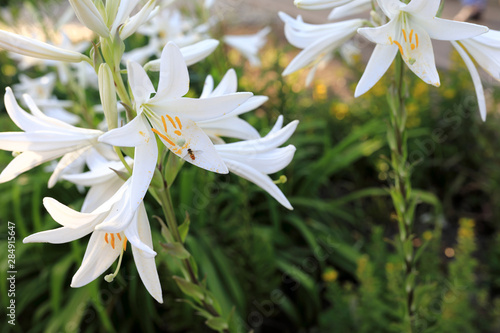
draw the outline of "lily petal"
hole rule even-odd
[[[33,234],[23,239],[23,243],[32,243],[39,242],[56,244],[60,244],[70,242],[81,238],[87,235],[93,231],[93,225],[85,225],[78,228],[71,228],[63,227],[51,230],[44,231]]]
[[[48,188],[52,188],[55,185],[66,168],[80,161],[83,165],[84,161],[81,160],[85,152],[87,152],[90,148],[90,146],[87,146],[80,149],[71,152],[64,155],[62,159],[58,163],[49,180],[48,184]]]
[[[262,173],[271,174],[278,172],[288,165],[292,161],[296,148],[292,145],[281,148],[276,148],[271,151],[255,154],[248,154],[243,155],[220,152],[221,157],[225,160],[230,159],[247,165]]]
[[[386,72],[392,63],[398,51],[398,47],[395,45],[387,45],[377,44],[369,60],[365,70],[356,88],[355,93],[355,97],[358,97],[362,95],[372,88],[380,79]]]
[[[161,100],[172,98],[176,98],[184,96],[189,91],[189,75],[185,61],[178,47],[174,43],[170,42],[164,47],[161,57],[160,75],[157,93],[150,103],[161,103]]]
[[[271,149],[274,149],[279,146],[286,142],[291,136],[294,132],[299,122],[298,120],[294,120],[284,127],[276,131],[271,131],[264,137],[255,140],[247,141],[242,141],[229,144],[225,145],[216,145],[217,150],[221,152],[232,153],[237,153],[243,150],[248,150],[249,153],[260,153],[268,151]]]
[[[91,0],[69,0],[70,4],[74,10],[76,15],[81,23],[99,35],[104,38],[108,38],[110,33],[98,9]]]
[[[91,236],[82,262],[80,267],[73,277],[71,283],[71,287],[76,288],[86,285],[94,280],[110,267],[113,262],[118,258],[122,250],[122,246],[115,246],[113,247],[105,241],[105,232],[99,231],[94,231]]]
[[[154,87],[150,79],[145,71],[142,66],[135,62],[130,61],[127,63],[127,67],[129,82],[136,105],[139,105],[147,101],[154,92],[155,92]]]
[[[158,155],[158,151],[154,134],[148,128],[148,135],[151,135],[151,140],[145,144],[136,146],[134,157],[134,166],[132,175],[127,182],[130,185],[124,185],[125,192],[122,199],[116,202],[110,215],[100,224],[95,229],[111,232],[119,232],[126,229],[134,217],[136,211],[148,190],[156,165]]]
[[[56,222],[65,227],[72,229],[77,229],[85,225],[89,225],[93,226],[99,222],[100,214],[88,213],[82,213],[74,210],[61,203],[54,199],[46,196],[43,200],[43,204],[46,209],[51,216]]]
[[[0,175],[0,183],[6,182],[11,180],[15,178],[19,175],[41,164],[46,162],[57,158],[62,156],[66,153],[73,151],[76,148],[72,147],[67,148],[57,149],[54,150],[39,152],[30,151],[26,151],[14,158],[7,166]]]
[[[179,116],[173,117],[167,115],[167,117],[162,117],[162,121],[153,122],[153,127],[163,143],[172,152],[186,161],[199,167],[207,170],[219,173],[229,173],[226,167],[209,138],[199,126],[192,120],[186,117]]]
[[[259,133],[254,127],[244,120],[237,117],[229,117],[218,120],[202,122],[198,122],[199,127],[212,138],[217,137],[227,137],[239,139],[243,140],[256,139],[260,137]]]
[[[401,10],[415,15],[430,16],[435,17],[439,9],[441,2],[440,0],[431,1],[425,0],[413,0],[408,4]]]
[[[435,17],[430,18],[412,17],[412,21],[415,21],[419,25],[424,28],[430,37],[430,38],[440,40],[458,40],[470,38],[478,36],[488,32],[489,29],[485,26],[465,22],[461,22],[443,19]]]
[[[212,54],[219,44],[219,41],[212,39],[208,39],[180,48],[181,53],[188,67],[204,59],[211,54]],[[149,62],[143,67],[149,71],[160,71],[161,59],[157,59]]]
[[[163,303],[161,286],[154,258],[151,258],[144,254],[144,252],[132,244],[132,250],[136,266],[140,277],[149,293],[160,303]],[[144,207],[142,204],[138,210],[137,215],[138,213],[137,227],[139,236],[143,243],[152,248],[153,246],[150,228],[146,212]]]
[[[267,192],[281,204],[286,208],[293,211],[293,208],[288,200],[277,186],[270,177],[265,174],[259,172],[253,168],[237,161],[226,159],[224,161],[231,172],[249,181],[254,183],[263,189]]]
[[[148,144],[152,141],[154,141],[154,136],[151,132],[151,128],[142,114],[139,114],[137,117],[124,126],[109,131],[100,136],[98,140],[101,142],[120,147],[135,147],[139,145]]]
[[[141,251],[141,255],[146,258],[153,258],[157,253],[152,249],[152,245],[145,244],[139,233],[138,228],[138,224],[139,212],[142,211],[141,217],[144,218],[144,214],[147,220],[147,217],[146,212],[143,203],[141,203],[135,213],[135,215],[128,227],[125,229],[124,233],[128,240],[132,245],[132,246]],[[147,227],[149,230],[149,222],[147,221]]]
[[[372,1],[370,0],[354,0],[344,5],[334,8],[327,18],[330,20],[336,20],[352,15],[361,13],[370,10]]]
[[[176,114],[188,117],[194,121],[208,120],[221,117],[233,111],[251,97],[253,93],[245,92],[237,92],[237,93],[201,99],[189,98],[178,98],[172,99],[159,103],[151,101],[149,104],[152,110],[160,116],[168,114]]]
[[[138,28],[152,17],[150,14],[152,13],[154,9],[158,7],[155,7],[156,0],[149,0],[143,7],[140,11],[124,23],[120,29],[120,38],[123,40],[127,38],[134,33],[135,33]]]
[[[105,202],[115,194],[124,183],[122,179],[115,175],[116,176],[112,179],[97,185],[93,185],[88,191],[84,201],[82,205],[81,212],[84,213],[88,213],[94,211]]]
[[[487,113],[486,106],[486,102],[484,94],[484,91],[479,74],[473,62],[470,58],[465,50],[456,42],[452,41],[452,44],[458,52],[464,61],[471,75],[472,80],[475,87],[476,95],[478,100],[478,104],[481,118],[485,122]]]

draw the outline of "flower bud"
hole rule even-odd
[[[0,30],[0,47],[8,51],[35,58],[69,62],[79,62],[86,59],[86,56],[78,52],[63,49],[31,38]]]
[[[69,1],[77,16],[80,22],[90,29],[104,38],[109,38],[110,32],[103,19],[101,14],[97,8],[91,0],[69,0]]]
[[[111,70],[108,64],[104,63],[100,65],[98,75],[99,90],[101,102],[104,112],[105,116],[108,126],[108,130],[116,128],[118,124],[117,103],[116,93],[115,88],[114,82]]]

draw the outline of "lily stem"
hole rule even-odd
[[[163,190],[157,191],[166,218],[167,226],[175,241],[183,244],[180,233],[179,233],[177,220],[175,215],[171,197],[169,188],[166,183]],[[192,265],[189,259],[183,259],[182,262],[187,272],[192,283],[201,286],[201,284],[198,279],[196,275]],[[213,306],[209,304],[202,300],[202,305],[209,313],[215,317],[220,317],[220,315]]]
[[[391,162],[394,173],[395,183],[391,190],[394,207],[397,215],[399,230],[399,249],[403,263],[404,278],[403,283],[405,298],[405,330],[410,333],[416,331],[414,326],[415,320],[414,295],[416,270],[414,260],[413,233],[414,221],[411,194],[411,173],[410,166],[407,159],[408,155],[406,124],[407,116],[405,106],[406,92],[405,94],[404,78],[405,64],[400,55],[396,59],[396,79],[393,91],[393,97],[391,111],[391,127],[388,132],[391,151]]]

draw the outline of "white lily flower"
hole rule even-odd
[[[302,9],[313,10],[318,10],[330,8],[343,5],[353,0],[294,0],[294,2],[295,6]]]
[[[475,88],[481,117],[483,121],[485,121],[487,112],[483,86],[477,69],[469,55],[470,54],[483,69],[487,72],[495,79],[500,81],[500,31],[490,30],[490,31],[482,35],[470,39],[466,39],[455,42],[451,42],[464,61],[471,75]]]
[[[272,196],[281,204],[288,209],[292,210],[293,208],[285,196],[268,175],[280,171],[290,163],[294,155],[296,149],[292,144],[282,148],[277,148],[288,140],[295,130],[298,124],[297,120],[293,121],[283,128],[282,127],[284,117],[280,116],[272,130],[263,138],[219,145],[215,146],[217,150],[231,172],[254,183],[266,191]]]
[[[284,71],[282,75],[288,75],[296,71],[309,65],[313,64],[313,74],[316,67],[322,59],[329,56],[331,52],[342,45],[353,36],[365,21],[361,19],[356,19],[334,23],[324,24],[309,24],[304,22],[299,14],[296,20],[283,12],[279,12],[279,16],[285,24],[285,35],[288,41],[294,46],[303,49],[290,63]]]
[[[77,128],[54,118],[49,117],[42,113],[33,101],[27,94],[23,96],[32,114],[27,113],[18,104],[11,89],[7,87],[4,102],[8,113],[13,122],[25,132],[8,132],[0,133],[0,149],[22,153],[14,158],[0,175],[0,183],[6,182],[13,179],[22,173],[43,163],[63,156],[49,182],[49,187],[54,183],[58,174],[66,166],[87,150],[98,143],[97,139],[102,133],[101,131],[88,129]]]
[[[74,175],[72,179],[87,184],[103,181],[100,186],[109,197],[106,201],[91,212],[77,212],[51,198],[44,198],[43,203],[49,213],[62,227],[57,229],[40,232],[24,238],[23,243],[38,242],[46,242],[56,244],[69,242],[83,237],[92,232],[81,266],[73,277],[71,286],[77,288],[85,285],[94,280],[110,267],[115,260],[119,258],[118,268],[114,274],[108,275],[104,278],[109,282],[117,275],[121,262],[123,254],[126,249],[127,241],[131,243],[134,259],[140,276],[147,290],[158,302],[162,303],[161,287],[154,259],[156,252],[152,250],[152,242],[151,233],[146,211],[142,203],[135,211],[128,226],[122,230],[114,232],[108,232],[97,230],[97,226],[114,214],[114,212],[122,208],[120,204],[130,185],[130,180],[124,183],[116,174],[110,178],[106,173],[110,166],[102,163],[101,166],[79,176]],[[123,184],[118,189],[116,193],[111,192],[116,189],[117,180]],[[92,203],[94,205],[98,202],[94,199]],[[89,192],[88,197],[94,193]]]
[[[89,58],[81,53],[70,50],[63,49],[31,38],[0,30],[0,48],[19,54],[40,59],[44,59],[67,62],[72,62],[77,63],[85,60],[89,60]]]
[[[88,28],[104,38],[109,38],[110,32],[101,14],[97,8],[92,0],[69,0],[70,4],[75,12],[76,15],[80,22]]]
[[[211,138],[213,142],[220,143],[225,143],[220,137],[227,137],[245,140],[256,139],[260,138],[258,131],[246,121],[237,116],[255,109],[259,107],[269,99],[265,96],[252,96],[238,107],[232,112],[214,120],[201,121],[197,122],[198,126]],[[215,90],[212,76],[209,75],[206,79],[203,91],[200,97],[201,99],[211,97],[222,96],[228,94],[236,93],[237,89],[237,76],[235,70],[229,69]]]
[[[440,5],[440,1],[413,0],[408,4],[395,0],[378,0],[379,5],[390,21],[382,26],[374,28],[361,28],[357,31],[369,40],[377,44],[369,61],[362,77],[359,82],[355,92],[356,97],[360,96],[373,87],[389,68],[398,51],[409,68],[426,83],[436,86],[440,86],[440,82],[436,67],[431,39],[446,40],[456,40],[475,37],[488,31],[487,27],[474,24],[447,20],[435,17]]]
[[[228,173],[227,168],[215,149],[208,136],[197,126],[196,121],[208,120],[223,116],[237,108],[241,104],[251,97],[252,93],[237,93],[201,99],[183,98],[189,89],[189,78],[187,67],[177,46],[170,42],[165,47],[161,58],[162,62],[158,87],[156,94],[153,84],[142,67],[138,63],[128,62],[129,83],[134,97],[135,108],[138,112],[138,116],[125,126],[111,130],[100,137],[99,141],[122,147],[135,147],[134,168],[132,173],[130,190],[123,205],[132,212],[139,206],[150,184],[157,161],[158,149],[154,133],[156,133],[164,145],[173,153],[196,166],[212,171],[222,173]],[[119,230],[124,228],[128,222],[125,216],[130,216],[124,211],[122,217],[102,224],[98,228],[104,228],[108,231]]]
[[[260,66],[261,64],[258,54],[261,48],[266,44],[267,40],[266,35],[271,31],[271,27],[266,27],[255,34],[247,35],[225,35],[222,40],[228,45],[234,48],[240,52],[243,56],[247,58],[252,66]]]
[[[361,13],[370,10],[372,7],[372,0],[351,0],[351,1],[343,5],[337,7],[332,10],[328,17],[329,20],[337,20],[344,17]]]
[[[151,99],[150,95],[155,93],[154,87],[143,68],[138,63],[128,62],[129,81],[134,97],[136,109],[139,113],[138,117],[123,127],[106,133],[100,140],[117,146],[136,146],[138,142],[131,138],[131,133],[137,133],[139,141],[143,141],[145,137],[154,138],[153,132],[157,134],[166,147],[175,154],[189,162],[202,168],[216,172],[227,173],[227,169],[215,150],[209,138],[195,122],[200,121],[219,118],[231,112],[244,102],[251,97],[252,93],[235,93],[201,99],[183,98],[189,88],[189,77],[186,65],[178,48],[172,42],[165,46],[161,59],[160,80],[156,94]],[[153,128],[148,125],[145,118],[149,120]],[[150,141],[155,144],[155,139]]]

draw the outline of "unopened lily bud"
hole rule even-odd
[[[345,4],[350,1],[348,0],[299,0],[295,0],[294,3],[296,7],[309,10],[320,10],[330,8],[341,5]]]
[[[117,128],[118,124],[118,118],[117,103],[116,92],[113,78],[111,70],[108,64],[104,63],[99,66],[98,78],[99,88],[100,97],[108,127],[109,130]]]
[[[35,58],[69,62],[80,62],[86,59],[86,56],[78,52],[63,49],[31,38],[0,30],[0,48],[4,49],[8,51]]]
[[[95,5],[91,0],[69,0],[69,1],[77,16],[80,22],[90,29],[104,38],[108,38],[110,36],[110,32],[103,19],[101,14]]]

